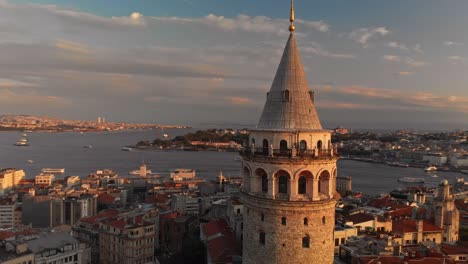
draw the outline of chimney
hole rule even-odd
[[[416,226],[417,232],[417,241],[418,243],[422,241],[423,241],[423,220],[421,219],[417,219],[416,222],[417,228]]]

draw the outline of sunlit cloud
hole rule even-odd
[[[399,62],[403,59],[401,57],[393,55],[384,55],[383,58],[384,60],[392,62]]]
[[[369,40],[375,38],[379,36],[385,36],[391,33],[389,30],[384,27],[378,27],[374,28],[361,28],[353,30],[349,35],[350,38],[366,47],[367,47]]]
[[[388,42],[388,47],[389,47],[402,50],[409,50],[409,49],[406,45],[396,42],[390,42],[389,44]]]
[[[401,72],[397,72],[396,74],[402,76],[410,76],[414,74],[414,72],[404,71],[399,71]]]
[[[88,55],[90,52],[87,46],[83,44],[75,42],[60,39],[55,42],[55,46],[60,49],[68,52],[75,53],[83,55]]]
[[[446,41],[445,40],[444,45],[449,46],[462,46],[465,44],[461,42],[450,41]]]

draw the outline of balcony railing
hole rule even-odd
[[[291,158],[295,157],[304,158],[321,159],[325,159],[334,157],[338,156],[337,149],[324,149],[302,150],[298,150],[294,151],[291,149],[272,149],[256,148],[252,149],[252,147],[245,147],[239,152],[243,155],[249,157],[266,157]]]

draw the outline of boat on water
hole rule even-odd
[[[125,151],[132,151],[133,149],[129,147],[124,147],[120,150]]]
[[[424,169],[426,172],[435,171],[437,170],[437,167],[433,166],[429,166]]]
[[[65,173],[65,169],[63,168],[44,168],[40,171],[43,173],[57,173],[61,174]]]
[[[94,147],[91,145],[87,145],[83,146],[83,148],[91,149]]]
[[[398,179],[398,182],[407,183],[423,183],[425,182],[424,178],[407,177],[403,177]]]
[[[388,166],[401,167],[408,168],[409,166],[409,164],[400,162],[391,162],[386,164],[390,165]]]
[[[25,133],[22,134],[23,137],[27,137],[27,134]]]
[[[164,132],[163,137],[163,138],[167,139],[169,137],[167,133],[166,135]]]
[[[29,146],[28,142],[26,138],[23,138],[21,139],[17,142],[14,144],[17,146]]]
[[[237,161],[243,161],[243,158],[241,157],[235,157],[234,160]]]
[[[34,160],[27,160],[28,163],[34,163]]]

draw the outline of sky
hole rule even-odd
[[[289,0],[170,0],[0,0],[0,114],[32,114],[68,119],[95,119],[100,115],[111,121],[145,122],[199,126],[253,126],[257,123],[288,37]],[[315,90],[317,107],[323,125],[328,128],[339,126],[376,129],[468,129],[468,31],[467,0],[440,1],[436,0],[363,0],[341,1],[296,0],[296,37],[310,88]]]

